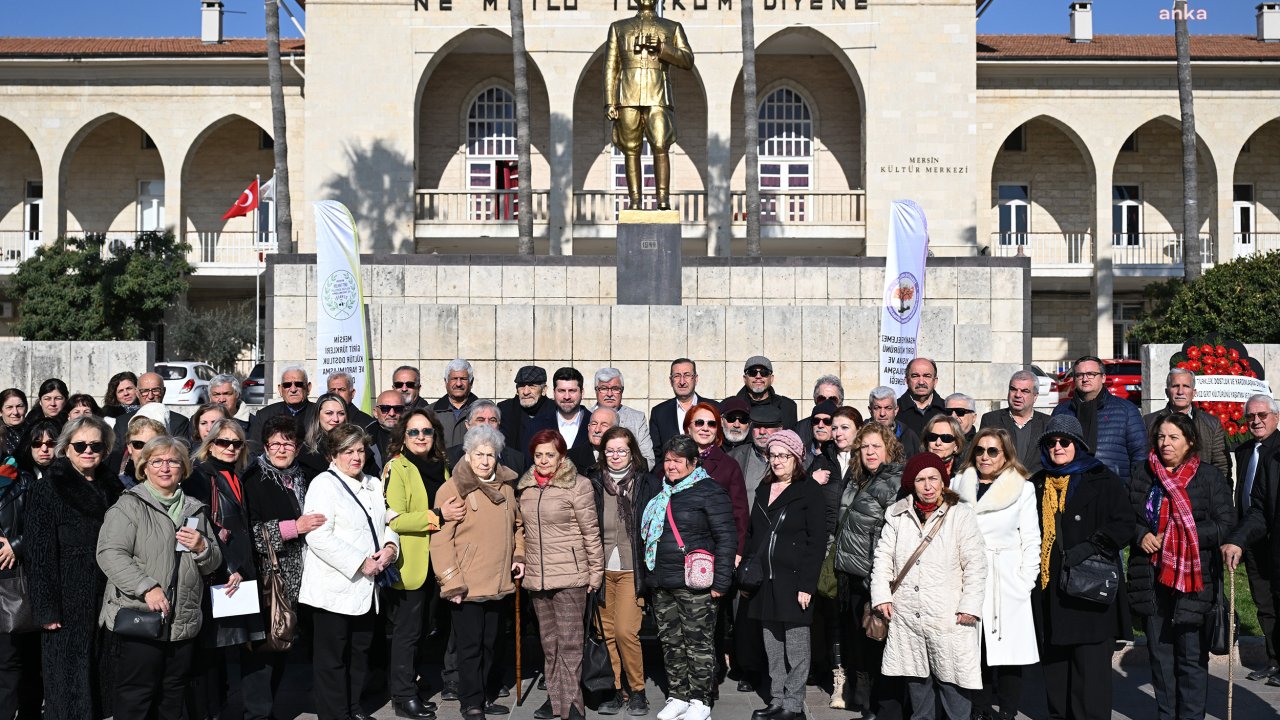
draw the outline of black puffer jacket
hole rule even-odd
[[[885,513],[888,507],[894,503],[901,488],[903,464],[885,462],[874,472],[865,477],[861,486],[855,481],[848,482],[842,494],[837,521],[843,516],[843,522],[838,529],[836,539],[835,569],[860,577],[870,578],[873,558],[885,520]],[[852,462],[861,462],[855,458]]]
[[[728,494],[713,480],[708,477],[685,490],[672,496],[670,508],[688,552],[697,549],[710,551],[715,557],[715,578],[711,589],[723,593],[729,592],[737,547],[737,532],[731,503]],[[672,589],[684,588],[684,556],[677,544],[670,523],[664,520],[663,533],[658,543],[654,568],[650,571],[644,563],[643,540],[641,546],[638,580],[642,593],[655,588]],[[650,486],[653,495],[639,497],[640,507],[644,509],[657,494],[658,487]]]
[[[1219,549],[1227,540],[1234,528],[1236,515],[1230,483],[1218,468],[1207,462],[1202,462],[1186,488],[1195,522],[1203,580],[1203,589],[1196,593],[1177,593],[1172,621],[1176,624],[1202,624],[1212,609],[1222,580],[1222,568]],[[1155,532],[1148,524],[1146,507],[1151,489],[1158,481],[1148,461],[1134,465],[1130,474],[1129,495],[1137,520],[1130,550],[1128,589],[1131,608],[1136,613],[1149,616],[1155,612],[1155,572],[1150,555],[1141,549],[1141,540],[1149,532]]]
[[[21,471],[16,478],[4,491],[0,491],[0,537],[4,537],[10,545],[17,558],[17,564],[8,570],[0,570],[0,579],[16,576],[26,557],[26,550],[24,542],[26,497],[29,487],[34,481],[28,473]]]

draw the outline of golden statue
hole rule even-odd
[[[668,75],[668,65],[692,70],[694,58],[681,24],[659,17],[655,12],[656,0],[638,0],[639,8],[636,16],[611,23],[606,47],[605,94],[608,120],[613,121],[613,143],[623,153],[631,209],[641,210],[643,185],[641,152],[644,140],[648,140],[653,155],[657,209],[670,210],[669,197],[670,166],[668,152],[675,139],[674,98]]]

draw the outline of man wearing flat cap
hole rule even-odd
[[[515,396],[497,403],[501,418],[499,429],[504,436],[507,446],[523,451],[523,443],[529,436],[526,430],[531,420],[546,407],[549,401],[545,393],[547,381],[547,374],[544,368],[534,365],[525,365],[518,370],[515,377]]]
[[[748,497],[753,497],[756,489],[769,470],[768,453],[769,436],[783,429],[782,417],[776,406],[769,404],[761,404],[751,408],[749,417],[752,425],[751,434],[752,442],[733,449],[729,454],[739,463],[742,469]]]
[[[771,361],[766,357],[758,355],[748,358],[744,366],[744,385],[734,396],[746,401],[753,409],[760,406],[770,406],[776,408],[780,417],[780,422],[783,429],[793,429],[798,419],[797,403],[792,399],[778,394],[772,387],[774,375]]]

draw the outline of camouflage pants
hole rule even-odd
[[[686,701],[699,700],[710,706],[716,669],[714,643],[717,603],[708,592],[683,589],[654,589],[652,595],[658,634],[662,645],[669,686],[668,696]]]

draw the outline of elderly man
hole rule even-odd
[[[1231,456],[1226,447],[1226,436],[1221,424],[1217,419],[1205,412],[1198,411],[1193,404],[1196,393],[1194,372],[1176,367],[1167,374],[1165,391],[1167,402],[1164,410],[1151,413],[1143,417],[1143,425],[1149,430],[1153,427],[1158,416],[1166,412],[1178,412],[1188,415],[1193,419],[1199,438],[1198,455],[1202,461],[1212,464],[1222,471],[1225,477],[1231,478],[1232,468]]]
[[[624,383],[622,373],[617,368],[600,368],[594,375],[597,404],[596,408],[606,407],[614,410],[617,415],[617,424],[629,430],[635,438],[643,456],[651,469],[655,468],[655,459],[657,455],[654,451],[648,422],[643,412],[623,405]]]
[[[503,434],[507,445],[523,453],[526,438],[530,436],[527,430],[529,424],[550,402],[546,395],[547,374],[544,368],[534,365],[527,365],[520,368],[515,375],[515,396],[501,401],[497,405],[501,418],[500,430]]]
[[[346,405],[346,412],[347,422],[363,428],[374,422],[374,418],[364,412],[354,403],[355,395],[354,380],[350,374],[343,372],[329,374],[326,380],[327,392],[337,395],[343,399]]]
[[[474,370],[472,364],[465,359],[457,358],[448,364],[444,373],[445,395],[430,406],[437,416],[442,427],[446,447],[461,444],[465,433],[464,421],[470,405],[479,399],[472,391],[474,380]]]
[[[734,396],[745,400],[752,408],[762,405],[769,405],[778,409],[782,429],[790,429],[795,426],[798,416],[797,403],[792,399],[781,395],[773,389],[774,373],[771,361],[765,356],[751,356],[745,362],[743,375],[744,385]]]
[[[1072,399],[1055,407],[1052,415],[1067,414],[1074,416],[1080,421],[1088,447],[1095,449],[1093,455],[1115,473],[1128,485],[1131,467],[1147,458],[1150,446],[1147,429],[1135,404],[1112,395],[1106,388],[1104,367],[1100,359],[1093,356],[1083,356],[1075,361],[1072,371],[1076,387]]]
[[[222,405],[233,418],[238,421],[247,434],[255,416],[249,409],[248,405],[242,402],[242,387],[239,381],[233,374],[220,374],[215,376],[210,380],[209,391],[210,402]]]
[[[812,397],[815,407],[826,401],[830,401],[838,408],[844,404],[845,394],[843,386],[839,377],[834,375],[823,375],[816,380],[813,390]],[[810,448],[816,445],[812,429],[812,416],[799,421],[794,429],[806,448]],[[829,431],[827,436],[823,441],[829,438]]]
[[[1265,637],[1267,666],[1248,674],[1248,680],[1266,680],[1268,686],[1280,687],[1280,665],[1277,661],[1277,651],[1280,647],[1280,626],[1277,622],[1277,612],[1280,607],[1280,515],[1280,435],[1276,432],[1280,413],[1280,402],[1266,395],[1259,394],[1251,397],[1245,405],[1245,416],[1251,437],[1235,450],[1237,471],[1235,494],[1240,522],[1222,548],[1223,558],[1229,568],[1234,568],[1244,558],[1251,593],[1257,608],[1257,616]]]
[[[562,367],[553,374],[553,402],[541,413],[531,421],[526,431],[528,439],[543,429],[554,429],[560,433],[569,450],[569,457],[582,474],[595,462],[594,451],[587,437],[590,413],[581,403],[583,395],[583,375],[573,367]],[[527,464],[532,465],[531,448],[524,447]]]
[[[1012,374],[1008,384],[1007,407],[985,413],[980,420],[980,429],[992,427],[1006,430],[1012,437],[1019,462],[1033,475],[1042,467],[1038,442],[1046,427],[1049,416],[1034,409],[1038,390],[1037,376],[1029,370],[1020,370]]]
[[[264,442],[262,431],[267,421],[276,416],[287,415],[294,417],[297,425],[300,438],[305,436],[304,420],[306,411],[314,404],[308,399],[311,392],[311,385],[305,369],[300,366],[287,366],[281,373],[277,389],[282,399],[265,407],[255,415],[249,431],[249,438],[260,444]]]
[[[730,455],[739,465],[742,470],[748,498],[754,497],[755,491],[770,468],[768,457],[768,442],[770,436],[784,429],[781,416],[776,406],[767,404],[753,406],[750,413],[752,442],[733,449]]]
[[[421,384],[421,377],[418,368],[406,364],[397,368],[393,373],[392,388],[400,392],[402,396],[403,403],[406,407],[406,411],[420,407],[428,408],[428,403],[420,396]]]
[[[392,432],[401,417],[405,414],[406,408],[401,391],[393,389],[384,391],[377,396],[373,409],[374,421],[364,426],[366,433],[370,435],[373,441],[371,451],[378,466],[382,468],[390,458],[387,455]]]
[[[601,455],[602,449],[601,444],[603,436],[608,430],[619,425],[619,414],[611,408],[602,406],[597,408],[592,412],[588,424],[588,440],[593,449],[597,465],[602,459]]]
[[[917,357],[908,364],[906,372],[907,389],[898,400],[898,420],[918,436],[922,436],[927,423],[935,415],[946,411],[945,403],[936,391],[938,376],[936,363],[927,357]]]
[[[692,406],[708,399],[699,397],[696,392],[698,377],[696,363],[688,358],[678,358],[670,364],[669,381],[674,397],[657,404],[651,410],[649,424],[649,433],[652,441],[651,445],[655,457],[660,454],[666,442],[676,435],[683,434],[684,417]]]
[[[945,412],[956,419],[960,423],[964,436],[966,448],[976,434],[975,424],[977,420],[976,409],[976,402],[973,397],[963,393],[953,393],[945,399]]]
[[[495,429],[501,429],[502,413],[498,404],[486,399],[480,399],[471,404],[464,422],[465,428],[468,432],[471,428],[481,425],[487,425]],[[504,446],[498,462],[521,476],[527,468],[524,453],[512,446]],[[446,449],[448,465],[452,469],[464,456],[464,446],[460,443]]]
[[[893,388],[888,386],[880,386],[870,391],[868,403],[869,420],[892,428],[896,436],[904,448],[904,457],[908,458],[920,452],[923,448],[919,435],[915,432],[898,421],[900,405],[896,394]]]
[[[735,397],[727,400],[720,405],[721,423],[725,438],[722,448],[727,454],[741,446],[750,444],[751,440],[750,407],[745,400]]]
[[[804,422],[808,423],[811,430],[809,438],[805,447],[809,457],[805,458],[806,463],[823,454],[825,445],[833,438],[832,434],[834,415],[839,408],[835,401],[825,399],[815,405],[809,417]]]
[[[163,378],[155,372],[147,372],[138,377],[137,388],[140,406],[150,403],[163,403],[166,391]],[[179,413],[166,411],[166,418],[164,422],[171,436],[186,439],[189,434],[190,426],[188,418]],[[117,437],[120,443],[115,447],[122,447],[128,423],[136,413],[137,408],[116,421],[115,429]]]

